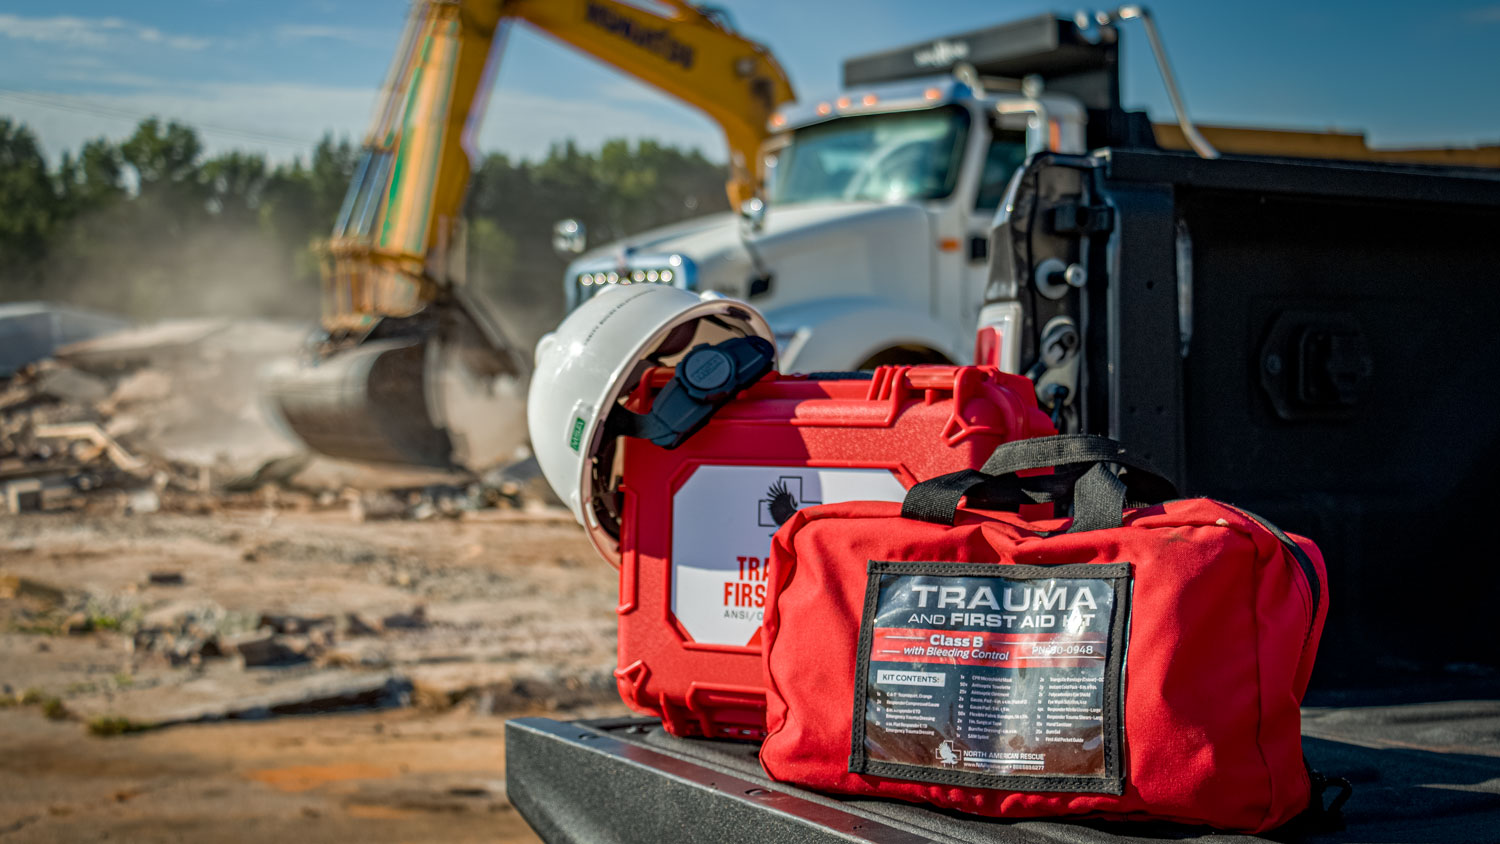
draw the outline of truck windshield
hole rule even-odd
[[[898,202],[946,197],[955,188],[970,123],[968,111],[959,106],[949,106],[927,110],[846,117],[796,130],[787,146],[779,153],[770,187],[772,203],[783,204],[832,200]]]

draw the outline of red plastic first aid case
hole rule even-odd
[[[658,717],[673,735],[759,739],[765,735],[765,698],[759,646],[771,536],[798,508],[853,499],[900,501],[915,482],[966,468],[979,468],[1000,442],[1053,434],[1050,419],[1038,409],[1031,382],[991,367],[891,366],[865,374],[810,376],[769,375],[717,411],[709,423],[676,449],[666,450],[640,439],[623,440],[621,550],[617,684],[625,702],[635,710]],[[672,376],[667,368],[644,377],[631,402],[644,408]]]

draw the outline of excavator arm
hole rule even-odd
[[[707,114],[725,133],[729,153],[730,177],[726,187],[732,208],[758,193],[757,152],[768,135],[767,126],[777,107],[795,98],[791,84],[768,49],[734,32],[724,21],[723,13],[710,11],[681,0],[662,0],[661,4],[675,13],[666,17],[614,0],[513,0],[502,7],[507,13]]]
[[[469,178],[472,134],[480,122],[485,81],[498,61],[497,43],[509,21],[521,21],[704,112],[722,128],[729,150],[730,175],[725,189],[734,205],[758,192],[757,154],[774,110],[794,97],[790,82],[766,48],[735,33],[719,14],[680,0],[657,0],[660,12],[614,0],[417,0],[384,85],[353,181],[326,249],[321,336],[302,365],[269,374],[267,389],[284,422],[314,450],[344,459],[450,468],[477,468],[508,456],[525,438],[521,404],[529,357],[508,341],[498,323],[461,283],[461,209]]]

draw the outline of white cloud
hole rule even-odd
[[[367,46],[388,46],[389,36],[383,32],[356,29],[344,26],[312,25],[280,25],[275,30],[276,38],[281,41],[312,40],[327,40]]]
[[[1481,7],[1473,9],[1464,14],[1464,19],[1471,23],[1484,24],[1495,24],[1500,23],[1500,5],[1490,5],[1492,6]]]
[[[14,39],[78,47],[104,47],[125,41],[132,41],[190,51],[204,50],[212,43],[210,39],[193,36],[166,33],[156,28],[139,24],[114,17],[88,18],[61,16],[46,18],[31,18],[10,14],[0,14],[0,35]]]

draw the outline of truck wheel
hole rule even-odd
[[[860,370],[867,370],[886,365],[949,364],[953,362],[942,353],[926,347],[914,345],[904,345],[884,349],[870,356],[856,368]]]

